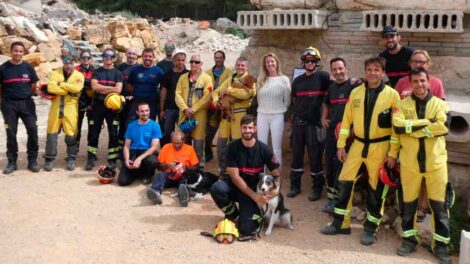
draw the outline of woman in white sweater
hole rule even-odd
[[[291,100],[290,95],[291,89],[288,77],[282,74],[278,57],[273,53],[268,53],[263,56],[263,62],[258,76],[257,93],[258,108],[257,121],[258,139],[268,145],[268,136],[271,131],[271,138],[273,151],[282,167],[282,143],[284,128],[284,113],[286,112]]]

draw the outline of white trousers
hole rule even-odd
[[[257,113],[257,138],[262,142],[268,144],[268,136],[271,131],[271,137],[273,152],[278,160],[282,168],[282,142],[284,130],[284,113],[278,114],[273,114]]]

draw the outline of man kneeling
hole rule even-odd
[[[178,192],[180,204],[183,208],[188,205],[190,193],[182,174],[187,169],[196,169],[199,163],[196,153],[193,147],[184,143],[184,134],[178,131],[171,134],[171,143],[166,144],[162,149],[159,155],[158,160],[161,166],[161,171],[156,174],[151,186],[147,191],[147,197],[156,204],[162,204],[161,194],[164,187],[178,187]]]

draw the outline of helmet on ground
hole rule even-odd
[[[108,184],[112,183],[116,175],[117,174],[115,169],[110,166],[103,166],[103,165],[99,167],[98,172],[98,179],[101,184]]]
[[[48,92],[47,88],[48,88],[47,84],[39,84],[39,85],[36,91],[37,91],[38,95],[44,99],[49,100],[53,100],[56,96],[57,95]]]
[[[106,108],[115,112],[119,112],[123,109],[125,102],[125,98],[117,93],[110,93],[105,97],[104,104]]]
[[[312,59],[322,60],[321,59],[321,55],[319,51],[319,50],[312,46],[310,46],[307,48],[302,52],[301,59],[303,62],[308,57],[312,57]]]
[[[214,238],[218,243],[225,244],[230,244],[232,243],[239,237],[239,233],[235,223],[228,219],[224,219],[218,223],[214,231]]]
[[[197,121],[194,119],[188,119],[179,125],[179,129],[180,128],[182,132],[186,134],[191,132],[195,129],[197,125]]]
[[[379,178],[384,184],[389,186],[392,187],[397,187],[400,183],[400,179],[399,181],[400,175],[399,177],[399,172],[390,168],[384,164],[382,164],[379,170]]]

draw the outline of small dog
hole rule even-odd
[[[234,105],[239,99],[236,98],[232,96],[226,94],[221,97],[220,102],[220,107],[222,115],[222,117],[228,118],[230,121],[233,117],[233,109]],[[253,84],[256,83],[256,78],[251,75],[247,75],[245,76],[232,82],[231,87],[233,88],[249,90],[253,89]]]
[[[197,199],[201,197],[208,192],[211,186],[218,180],[218,176],[209,172],[205,172],[199,169],[189,169],[182,173],[182,178],[186,179],[186,183],[190,190],[190,191],[195,193],[195,198]]]
[[[268,226],[265,232],[265,235],[271,235],[273,226],[275,225],[287,227],[292,230],[294,229],[293,222],[293,218],[292,214],[289,209],[286,208],[283,201],[284,201],[283,197],[281,193],[280,194],[270,199],[264,206],[260,208],[263,214],[263,221],[268,223]],[[257,185],[257,193],[262,194],[266,194],[270,192],[279,188],[279,182],[278,178],[271,175],[262,174],[260,174],[260,179]]]

